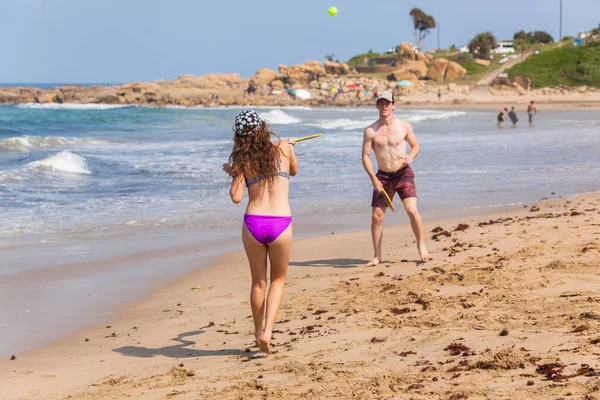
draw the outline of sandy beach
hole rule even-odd
[[[600,277],[599,272],[600,192],[567,199],[546,201],[502,213],[425,222],[434,261],[422,265],[416,262],[417,253],[408,224],[386,227],[384,238],[385,263],[369,269],[363,266],[372,253],[368,230],[295,241],[284,302],[274,330],[273,353],[265,356],[252,347],[252,323],[248,300],[249,274],[244,252],[231,253],[216,260],[211,268],[198,270],[123,311],[109,324],[88,329],[50,346],[0,362],[0,391],[2,399],[110,399],[133,398],[153,399],[364,398],[423,399],[600,399]]]

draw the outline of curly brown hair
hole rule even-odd
[[[275,135],[280,143],[281,140],[278,135],[270,131],[268,124],[263,120],[254,133],[248,135],[242,136],[234,134],[234,145],[229,160],[229,164],[232,168],[233,177],[243,173],[247,178],[260,177],[265,177],[256,184],[259,186],[267,185],[269,187],[275,182],[275,174],[279,171],[280,165],[280,159],[279,154],[284,155],[282,149],[278,146],[273,145],[271,141],[271,135]]]

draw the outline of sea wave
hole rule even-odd
[[[33,169],[41,171],[45,171],[86,175],[93,174],[88,167],[86,159],[79,155],[67,151],[63,151],[54,155],[46,157],[40,160],[31,162],[24,167],[28,169]]]
[[[338,119],[320,120],[314,123],[310,123],[306,125],[315,127],[326,130],[341,130],[345,131],[356,130],[363,130],[371,124],[375,120],[372,118],[367,119],[358,120],[348,119]]]
[[[83,104],[75,103],[45,103],[41,104],[35,103],[24,103],[19,105],[16,107],[26,109],[41,109],[64,110],[107,110],[130,107],[135,107],[131,105],[96,104],[92,104],[88,103]]]
[[[430,120],[435,120],[448,119],[468,114],[462,111],[432,111],[430,112],[425,112],[410,114],[402,118],[404,120],[408,122],[420,122]]]
[[[301,120],[288,114],[283,111],[276,109],[277,110],[272,110],[264,112],[260,114],[261,118],[267,121],[272,124],[277,125],[281,125],[296,124],[301,122]]]
[[[91,144],[96,145],[104,142],[96,139],[88,138],[73,138],[49,136],[44,137],[40,136],[36,136],[24,135],[26,136],[12,137],[0,140],[0,152],[5,151],[27,151],[41,149],[48,149],[66,147],[81,144]]]

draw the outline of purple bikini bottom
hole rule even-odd
[[[244,214],[244,222],[252,236],[260,243],[268,245],[277,239],[287,228],[292,222],[292,216],[272,216],[262,215]]]

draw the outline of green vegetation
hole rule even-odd
[[[495,36],[490,32],[483,32],[478,34],[472,39],[468,45],[470,53],[478,54],[479,57],[483,59],[490,59],[490,51],[496,47],[497,42]]]
[[[514,33],[514,40],[519,40],[526,43],[533,44],[544,44],[553,43],[554,41],[553,37],[548,33],[544,31],[536,31],[527,33],[523,30]]]
[[[467,70],[467,74],[470,75],[486,72],[490,67],[483,66],[475,63],[475,57],[470,53],[459,53],[452,56],[448,57],[448,60],[456,62],[461,65]]]
[[[381,56],[381,54],[370,50],[366,53],[360,54],[352,57],[347,63],[351,69],[355,67],[359,64],[363,62],[365,58],[370,59]]]
[[[600,42],[596,42],[585,46],[578,47],[572,46],[568,46],[545,51],[537,55],[533,55],[527,60],[511,68],[508,73],[511,78],[519,77],[523,77],[531,79],[533,88],[554,87],[561,85],[568,86],[600,86]]]

